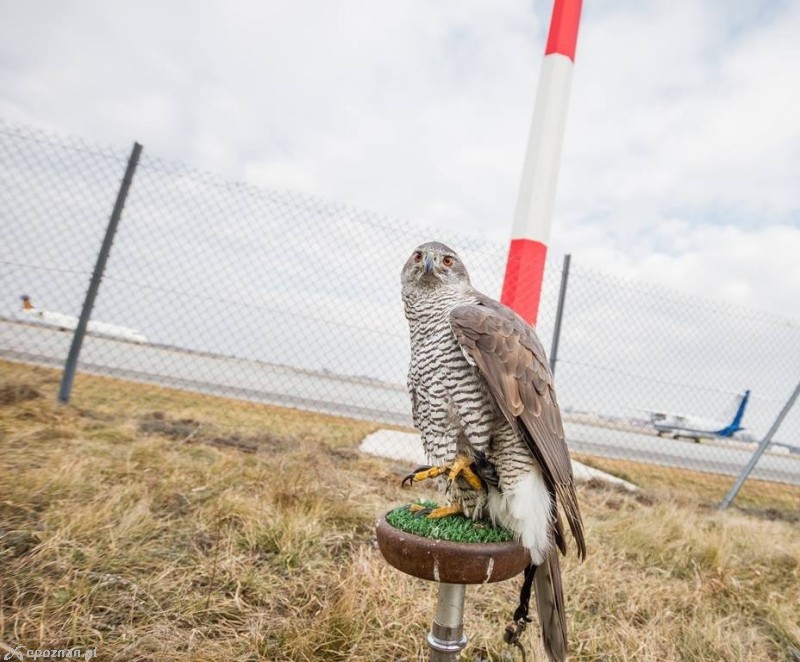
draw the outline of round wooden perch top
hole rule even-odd
[[[378,523],[376,531],[379,549],[387,562],[400,571],[426,580],[454,584],[479,584],[506,580],[522,572],[530,561],[529,553],[516,542],[496,542],[488,543],[454,542],[423,537],[400,530],[389,524],[384,515]]]

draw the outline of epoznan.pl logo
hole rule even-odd
[[[97,648],[85,648],[77,647],[66,649],[27,649],[20,645],[13,649],[8,646],[0,644],[1,647],[7,651],[3,657],[3,661],[16,660],[22,661],[27,660],[60,659],[78,659],[89,660],[97,657]]]

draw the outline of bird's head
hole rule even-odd
[[[425,287],[445,287],[451,289],[461,289],[471,287],[468,273],[463,263],[457,254],[450,247],[438,242],[427,242],[414,249],[404,266],[401,275],[402,288]]]

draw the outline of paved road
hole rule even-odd
[[[188,351],[162,346],[87,336],[82,350],[80,367],[82,371],[207,393],[346,416],[411,427],[409,401],[404,386],[305,370],[247,360]],[[574,451],[604,457],[632,460],[736,476],[753,452],[748,449],[662,438],[647,434],[602,427],[565,420],[565,429],[570,447]],[[61,367],[71,342],[71,334],[44,327],[0,321],[0,356],[14,360]],[[765,453],[754,471],[753,477],[800,485],[800,456]]]

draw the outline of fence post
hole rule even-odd
[[[570,254],[566,254],[563,261],[562,274],[558,301],[551,349],[550,356],[550,366],[551,372],[554,376],[560,337],[563,312],[567,286],[571,256]]]
[[[79,354],[105,267],[124,205],[143,146],[135,142],[128,162],[99,252],[94,270],[90,280],[78,323],[75,330],[63,373],[58,397],[58,401],[64,404],[68,403],[75,374]]]
[[[800,383],[799,381],[794,391],[776,418],[766,435],[757,448],[735,482],[731,489],[722,502],[719,507],[720,510],[726,509],[733,501],[749,475],[764,452],[800,393]]]

